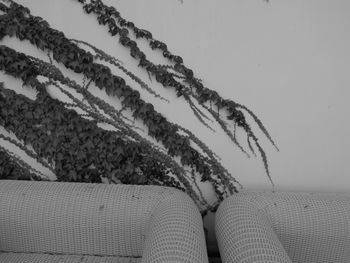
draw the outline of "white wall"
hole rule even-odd
[[[223,0],[219,1],[201,0],[184,0],[182,5],[178,0],[128,0],[112,1],[104,1],[116,6],[124,17],[133,21],[140,27],[151,31],[156,38],[166,43],[172,52],[182,56],[185,62],[208,87],[219,92],[223,97],[232,99],[249,107],[259,116],[280,148],[279,153],[261,136],[263,145],[268,155],[271,173],[277,189],[285,190],[350,191],[350,160],[348,152],[350,145],[349,103],[350,93],[350,2],[346,0],[298,0],[290,1],[284,0],[267,2],[260,0]],[[219,129],[215,134],[204,128],[190,115],[187,105],[176,99],[172,92],[164,91],[154,80],[151,84],[160,92],[176,100],[170,105],[157,102],[156,108],[171,120],[191,129],[222,157],[222,162],[235,177],[247,188],[257,188],[272,189],[260,160],[255,158],[247,159],[228,139]],[[88,41],[122,60],[147,80],[147,75],[138,69],[135,62],[128,58],[128,52],[117,44],[116,39],[109,36],[106,30],[97,24],[94,17],[84,14],[79,4],[71,0],[34,0],[30,1],[23,0],[17,1],[31,8],[32,13],[43,17],[53,26],[65,32],[67,36]],[[142,93],[145,99],[152,101],[150,97]]]

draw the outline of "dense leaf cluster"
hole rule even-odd
[[[35,181],[41,180],[41,177],[40,177],[34,173],[30,172],[26,167],[21,166],[16,158],[9,153],[6,149],[0,146],[0,179],[19,180],[37,180]]]
[[[95,123],[81,117],[76,111],[66,109],[63,103],[49,96],[44,85],[35,78],[38,72],[33,62],[24,55],[4,46],[0,46],[0,69],[16,77],[22,77],[24,72],[34,72],[26,81],[39,92],[36,101],[32,101],[28,98],[13,91],[2,88],[0,92],[0,125],[10,132],[14,133],[18,139],[31,146],[40,157],[48,160],[55,168],[55,173],[60,181],[101,182],[101,177],[106,177],[110,180],[116,180],[128,184],[155,184],[155,179],[159,180],[161,178],[171,186],[181,188],[179,183],[166,176],[169,172],[164,164],[159,163],[148,150],[137,143],[120,138],[115,132],[103,130]]]

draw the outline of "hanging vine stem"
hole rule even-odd
[[[179,130],[181,130],[186,133],[189,138],[190,139],[203,150],[208,157],[207,161],[212,163],[210,164],[217,167],[217,171],[216,173],[223,182],[217,182],[217,184],[232,185],[232,183],[236,184],[241,188],[243,187],[242,186],[238,181],[231,177],[229,172],[217,161],[216,162],[217,158],[220,159],[220,157],[218,156],[213,152],[200,140],[190,131],[189,130],[178,125]],[[237,187],[228,187],[232,190],[230,190],[230,194],[231,194],[236,191],[234,189]]]
[[[86,84],[85,85],[86,77],[87,76],[83,76],[83,88],[84,92],[87,91],[92,81],[91,80]],[[91,107],[92,108],[94,112],[98,112],[97,108],[94,106],[96,105],[94,105],[89,102],[88,102]],[[84,97],[83,100],[84,102]]]
[[[250,109],[243,105],[238,103],[236,103],[236,105],[237,107],[242,109],[249,113],[249,114],[259,126],[263,126],[262,122],[261,121]],[[275,143],[273,143],[273,145],[278,152],[279,150],[279,149]],[[269,135],[265,135],[267,136],[269,140],[273,142],[273,141],[270,135],[268,134]]]
[[[196,107],[189,97],[185,97],[187,98],[185,100],[189,103],[190,107],[194,113],[195,115],[201,123],[213,132],[215,132],[215,130],[208,125],[203,119],[201,116],[202,114],[198,113],[202,111],[197,111],[197,108]]]
[[[209,147],[204,144],[206,143],[204,143],[189,130],[177,124],[173,123],[173,125],[177,126],[179,130],[181,130],[197,145],[202,149],[203,149],[205,153],[209,156],[214,156],[215,158],[220,160],[222,158],[215,153],[210,150]]]
[[[196,97],[192,95],[192,91],[188,91],[190,92],[187,92],[185,97],[184,97],[185,99],[193,109],[194,112],[198,112],[198,114],[205,118],[207,120],[213,123],[213,121],[201,110],[197,107],[191,99],[191,97],[195,98]],[[205,106],[204,108],[206,109]]]
[[[49,81],[44,83],[45,87],[47,85],[53,85],[59,89],[59,90],[73,101],[75,105],[84,111],[88,113],[86,117],[90,117],[97,120],[95,122],[99,121],[104,122],[108,121],[110,125],[110,123],[109,119],[100,114],[91,107],[91,109],[86,105],[79,100],[66,90],[65,90],[61,87],[55,82],[51,80]],[[120,125],[121,120],[119,119],[118,118],[118,122],[113,125],[117,130],[118,135],[122,136],[125,134],[121,131],[120,130],[124,127]],[[91,102],[90,105],[94,105]],[[63,102],[65,105],[67,104]]]
[[[83,44],[89,47],[94,50],[95,54],[96,52],[95,58],[103,60],[115,66],[121,70],[128,76],[137,83],[144,89],[155,97],[165,101],[169,103],[170,101],[167,99],[158,94],[154,91],[144,82],[139,78],[131,72],[121,65],[121,61],[107,54],[103,51],[88,43],[82,40],[70,39],[72,41],[79,44]]]
[[[218,122],[222,129],[236,146],[249,158],[250,158],[250,156],[248,152],[241,146],[236,137],[236,124],[234,124],[235,126],[234,132],[232,134],[231,130],[228,129],[226,124],[223,120],[219,118],[218,114],[212,110],[208,108],[207,109],[214,117],[217,122]]]
[[[254,134],[252,133],[247,135],[249,136],[248,137],[252,138],[255,142],[255,144],[257,147],[260,153],[260,154],[262,157],[265,169],[265,171],[269,172],[268,164],[267,160],[266,155],[262,148],[258,142],[258,140]],[[275,187],[274,183],[269,173],[268,172],[268,177],[273,188]]]
[[[236,137],[236,130],[237,124],[238,123],[234,122],[234,127],[233,134],[229,128],[228,130],[228,125],[226,124],[224,120],[221,119],[219,113],[217,113],[213,110],[205,105],[202,105],[202,107],[208,111],[214,118],[218,124],[219,124],[222,129],[236,146],[249,158],[250,158],[250,155],[248,153],[238,141]],[[198,100],[199,99],[195,93],[191,92],[191,96],[192,96]],[[253,148],[251,147],[250,147],[251,149]]]
[[[207,200],[204,197],[203,193],[198,185],[198,183],[196,181],[196,177],[193,170],[189,171],[188,171],[191,175],[192,182],[196,188],[198,192],[201,199],[202,200]],[[213,209],[212,206],[211,206],[207,203],[209,211],[211,209]]]

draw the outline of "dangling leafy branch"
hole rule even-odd
[[[83,44],[93,49],[96,54],[94,57],[96,59],[100,59],[109,63],[115,66],[121,70],[133,80],[140,85],[140,87],[146,90],[155,97],[165,101],[168,102],[170,101],[166,99],[151,89],[148,85],[135,75],[124,67],[121,64],[117,59],[107,54],[103,51],[88,43],[84,41],[72,39],[70,40],[78,44]]]
[[[219,110],[224,109],[228,112],[227,119],[232,121],[239,127],[243,128],[247,135],[247,140],[253,139],[256,146],[261,155],[267,175],[272,182],[269,171],[266,155],[257,138],[247,122],[242,110],[245,110],[254,120],[260,129],[274,146],[278,150],[277,146],[260,120],[251,110],[231,100],[223,99],[218,93],[203,86],[202,82],[195,78],[193,71],[185,66],[181,57],[173,54],[169,51],[166,44],[153,38],[153,36],[149,31],[136,27],[134,23],[123,18],[114,6],[107,6],[100,0],[78,0],[82,5],[86,13],[92,13],[96,14],[98,23],[107,26],[112,36],[119,36],[119,43],[125,47],[129,48],[131,56],[139,61],[139,65],[149,72],[165,87],[171,87],[175,89],[178,97],[182,96],[189,104],[195,115],[203,125],[209,127],[207,123],[202,119],[200,110],[194,106],[191,98],[197,100],[199,104],[206,108],[204,103],[215,104]],[[141,38],[147,40],[151,48],[160,50],[164,58],[175,64],[171,68],[177,72],[183,80],[182,84],[174,78],[174,74],[168,71],[166,67],[154,64],[148,59],[146,55],[138,46],[136,41],[132,40],[129,36],[129,29],[135,34],[136,39]],[[208,111],[212,116],[220,125],[229,137],[242,151],[246,153],[228,127],[218,114],[212,111]],[[248,147],[252,150],[251,143]]]

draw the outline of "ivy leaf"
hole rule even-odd
[[[120,33],[121,37],[120,36],[119,42],[124,46],[128,46],[129,42],[130,44],[130,39],[128,37],[124,36],[121,35],[122,33],[122,31],[120,31]]]
[[[106,89],[106,94],[109,96],[113,96],[117,93],[112,85],[106,86],[106,87],[105,91]]]
[[[24,117],[27,119],[31,119],[29,120],[33,119],[33,113],[31,112],[26,112],[24,115]]]
[[[130,174],[134,172],[134,165],[132,163],[128,162],[124,168],[123,170],[126,174]]]
[[[219,110],[224,107],[224,101],[220,98],[219,97],[215,104],[216,105],[218,110]]]
[[[115,92],[114,92],[117,97],[120,98],[123,94],[123,92],[121,88],[119,88],[115,89]]]
[[[137,47],[132,47],[130,51],[130,55],[134,58],[138,58],[140,54],[141,53],[139,48]]]
[[[91,63],[84,65],[83,68],[84,75],[88,78],[92,79],[94,78],[96,73],[95,68]]]
[[[70,170],[68,175],[69,179],[73,181],[77,181],[78,177],[77,173],[75,172],[77,171],[71,170]]]
[[[22,61],[16,62],[12,64],[10,68],[15,72],[18,74],[19,73],[25,69],[28,65],[27,64],[23,59]]]
[[[75,60],[76,58],[76,54],[72,49],[72,51],[68,53],[67,58],[70,60]]]
[[[152,37],[152,36],[151,32],[150,32],[146,30],[142,29],[142,31],[141,29],[142,33],[146,39],[151,39]]]
[[[191,151],[187,149],[187,150],[182,152],[181,159],[182,166],[183,165],[187,165],[191,163],[192,156],[192,152]]]
[[[47,44],[42,38],[41,40],[40,38],[36,40],[36,45],[39,49],[44,50],[45,50],[46,46],[47,48]]]
[[[173,61],[178,64],[179,64],[183,63],[183,59],[179,56],[173,56]]]
[[[109,74],[103,73],[101,73],[97,78],[95,81],[97,87],[98,86],[99,88],[103,88],[104,84],[109,77]]]
[[[116,26],[112,27],[110,27],[109,31],[113,37],[114,36],[117,35],[119,31],[119,28]]]
[[[117,146],[115,152],[118,156],[120,155],[124,155],[124,150],[122,146]]]
[[[101,24],[105,25],[109,20],[110,19],[108,15],[100,15],[97,19],[99,23],[100,24]]]
[[[92,58],[91,54],[85,54],[81,57],[80,61],[83,65],[84,64],[88,65],[92,63],[93,61],[93,56]],[[92,66],[91,64],[90,66]]]
[[[76,158],[80,160],[86,160],[87,156],[85,152],[83,150],[79,150],[76,155]]]
[[[94,9],[93,9],[92,5],[88,4],[84,5],[83,9],[84,9],[86,13],[90,14]]]
[[[7,27],[6,31],[7,35],[10,35],[8,36],[13,37],[17,32],[18,28],[17,24],[13,23]]]

